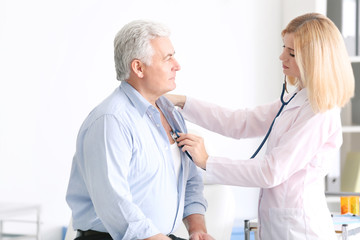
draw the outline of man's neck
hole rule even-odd
[[[155,96],[152,94],[148,93],[141,85],[142,84],[138,84],[138,82],[134,80],[130,79],[126,81],[129,84],[136,90],[151,104],[155,107],[157,107],[156,104],[157,99],[161,96]]]

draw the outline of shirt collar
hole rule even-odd
[[[301,106],[307,101],[308,101],[307,93],[307,89],[305,88],[301,89],[296,89],[295,92],[297,92],[296,96],[290,101],[286,108],[287,109],[288,109]],[[288,101],[293,95],[294,94],[288,94],[285,101]]]
[[[137,90],[128,83],[125,81],[123,81],[120,86],[120,87],[124,92],[132,103],[133,103],[135,107],[139,112],[142,117],[150,107],[153,107]],[[171,118],[171,119],[175,118],[173,117],[172,116],[175,109],[174,105],[165,97],[161,96],[156,101],[157,106],[161,109],[167,119]]]
[[[177,118],[178,113],[174,105],[173,105],[171,101],[169,101],[166,97],[162,96],[156,101],[157,106],[160,108],[171,127],[172,131],[173,131],[185,132],[184,126],[182,126],[179,122],[178,116]]]
[[[142,117],[146,112],[148,108],[152,106],[135,88],[125,81],[122,81],[120,87],[120,88],[126,95],[135,107],[139,112],[139,113]]]
[[[156,103],[158,107],[163,111],[161,112],[168,113],[172,113],[175,109],[174,105],[173,105],[166,97],[162,96],[157,100],[156,99]]]

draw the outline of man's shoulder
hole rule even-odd
[[[116,88],[112,94],[111,94],[101,102],[98,106],[93,109],[99,114],[103,114],[101,115],[108,114],[120,114],[130,108],[131,108],[131,103],[126,95],[120,88]]]
[[[89,124],[90,124],[98,119],[103,118],[108,116],[112,116],[118,119],[121,119],[123,115],[128,115],[128,114],[133,112],[132,109],[134,107],[125,94],[118,88],[116,90],[107,97],[91,111],[85,121]]]

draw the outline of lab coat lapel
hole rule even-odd
[[[299,107],[303,105],[304,105],[305,102],[308,101],[307,94],[307,90],[308,89],[304,88],[300,90],[296,90],[298,91],[296,95],[285,107],[283,111],[284,112],[289,110],[293,108]],[[286,97],[285,101],[287,101],[294,95],[292,94],[288,94]]]

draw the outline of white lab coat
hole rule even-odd
[[[275,122],[267,144],[266,153],[251,160],[233,160],[221,157],[209,156],[206,167],[206,179],[210,182],[241,186],[261,188],[258,208],[259,238],[263,240],[303,240],[318,239],[327,240],[336,239],[333,223],[326,202],[324,191],[324,179],[330,168],[342,143],[342,135],[340,115],[340,110],[336,108],[322,113],[315,114],[312,110],[307,97],[307,89],[302,89],[284,109]],[[268,105],[257,107],[251,110],[231,110],[190,98],[188,97],[182,112],[186,119],[210,130],[232,138],[246,138],[264,136],[281,105],[280,100]],[[286,99],[292,97],[288,95]]]

